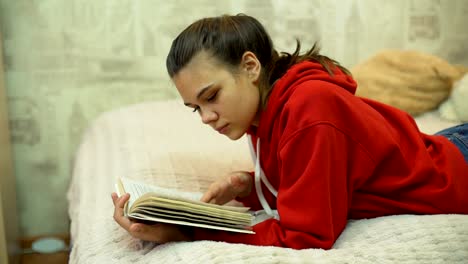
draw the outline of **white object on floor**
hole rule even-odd
[[[68,251],[68,248],[63,240],[58,238],[52,237],[45,237],[36,240],[32,243],[32,247],[30,249],[26,249],[21,253],[26,254],[38,253],[45,254],[50,254],[59,252],[64,251]]]

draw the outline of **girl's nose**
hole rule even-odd
[[[218,116],[219,115],[215,112],[210,110],[206,110],[201,112],[201,117],[202,121],[204,124],[208,124],[216,120],[217,120]]]

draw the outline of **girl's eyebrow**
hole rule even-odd
[[[197,95],[197,99],[198,99],[208,90],[215,85],[213,84],[215,83],[212,83],[208,85],[200,90]],[[187,106],[191,105],[191,103],[186,102],[183,104]]]

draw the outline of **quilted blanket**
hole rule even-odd
[[[254,263],[449,263],[468,263],[468,215],[402,215],[350,221],[331,250],[312,249],[298,250],[270,247],[263,247],[207,241],[172,243],[161,245],[134,239],[115,223],[112,217],[113,205],[110,196],[117,178],[123,176],[177,190],[201,192],[217,177],[231,170],[250,169],[251,163],[247,143],[243,140],[231,142],[199,124],[199,119],[184,108],[180,102],[170,102],[145,103],[117,110],[104,114],[93,123],[84,136],[75,158],[75,164],[68,195],[71,224],[72,248],[70,263]],[[430,133],[452,124],[441,122],[434,115],[426,115],[417,120],[421,127]]]

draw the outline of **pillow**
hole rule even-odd
[[[467,102],[468,94],[468,72],[460,80],[455,83],[451,93],[448,99],[441,104],[438,110],[442,117],[452,121],[464,122],[468,122],[468,106]]]
[[[357,95],[363,97],[369,98],[396,107],[413,115],[418,115],[435,108],[449,96],[452,85],[454,81],[460,78],[462,74],[460,69],[442,59],[432,55],[416,51],[388,50],[384,50],[367,60],[351,69],[352,74],[358,84]]]

